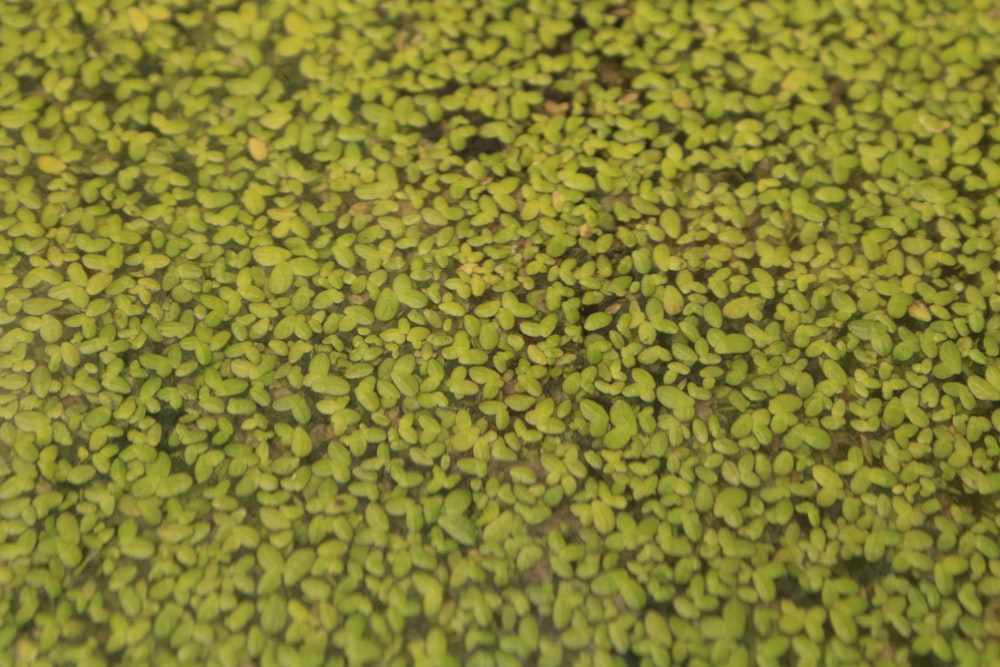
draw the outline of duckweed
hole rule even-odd
[[[689,2],[595,0],[579,3],[162,1],[0,3],[0,604],[0,665],[783,665],[1000,664],[1000,248],[1000,133],[996,110],[1000,17],[991,2]]]

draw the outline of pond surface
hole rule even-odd
[[[503,2],[171,2],[5,3],[0,40],[0,667],[7,665],[897,665],[1000,664],[1000,407],[1000,136],[996,116],[1000,15],[985,2],[903,7],[891,2]]]

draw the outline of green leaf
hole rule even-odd
[[[903,421],[905,417],[905,410],[902,401],[897,397],[892,397],[885,405],[882,417],[887,427],[894,428],[900,425]]]
[[[365,524],[375,532],[383,534],[388,532],[390,526],[388,516],[384,508],[380,505],[373,503],[367,505],[365,512]]]
[[[37,166],[43,173],[55,175],[64,171],[68,167],[63,161],[56,157],[51,155],[42,155],[37,160]]]
[[[616,400],[611,407],[610,416],[612,423],[616,426],[620,426],[624,427],[634,434],[637,428],[637,421],[635,413],[630,404],[622,400]]]
[[[120,542],[120,548],[123,555],[138,560],[148,560],[155,552],[155,546],[153,542],[144,538],[132,537],[130,538],[122,538]]]
[[[607,327],[613,320],[611,315],[602,311],[590,313],[584,323],[584,329],[587,331],[595,331]]]
[[[821,361],[821,367],[826,377],[837,385],[838,388],[845,386],[847,381],[847,374],[837,362],[831,359],[825,359]]]
[[[181,495],[190,489],[193,484],[193,479],[190,474],[183,472],[169,475],[158,484],[156,491],[158,498],[169,498]]]
[[[572,174],[567,174],[562,177],[562,184],[571,189],[586,192],[593,190],[596,186],[594,179],[588,175],[580,173],[574,173]]]
[[[979,482],[978,490],[981,495],[987,496],[991,496],[996,494],[1000,494],[1000,472],[994,472],[983,475]]]
[[[471,491],[466,488],[458,488],[453,490],[446,496],[441,510],[446,514],[457,515],[463,515],[473,502],[473,497]]]
[[[746,607],[740,600],[735,597],[731,597],[724,606],[722,612],[722,617],[729,635],[731,639],[739,641],[744,636],[746,627],[747,617]]]
[[[745,296],[741,296],[727,302],[722,309],[722,314],[726,317],[732,319],[742,319],[748,314],[751,304],[751,299]]]
[[[316,559],[316,550],[307,548],[301,548],[293,552],[286,561],[282,572],[283,578],[283,582],[285,586],[293,586],[303,579],[310,571]]]
[[[948,340],[940,345],[938,351],[940,362],[933,367],[933,375],[939,379],[945,379],[961,373],[962,369],[962,357],[957,345],[954,341]]]
[[[477,530],[472,520],[465,516],[446,514],[441,514],[437,520],[438,524],[446,534],[460,544],[466,546],[472,546],[476,544],[477,540]]]
[[[351,386],[344,378],[330,375],[310,379],[307,377],[303,384],[318,393],[335,396],[342,396],[350,393]]]
[[[396,184],[390,181],[363,184],[355,187],[355,194],[359,199],[368,201],[382,199],[390,199],[396,191]]]
[[[826,466],[819,464],[815,464],[812,468],[813,477],[820,486],[824,488],[837,489],[843,488],[843,481],[839,475],[832,469]]]
[[[788,414],[794,413],[801,409],[803,403],[802,399],[795,395],[786,393],[783,393],[776,396],[769,401],[768,410],[772,415],[781,413]]]
[[[657,611],[653,610],[647,610],[645,614],[643,623],[646,637],[650,638],[657,643],[666,646],[671,646],[673,643],[673,637],[668,623],[664,616]]]
[[[595,528],[603,535],[608,535],[615,529],[615,515],[613,510],[603,501],[599,499],[595,499],[591,501],[591,508],[592,516]]]
[[[749,352],[753,347],[753,342],[747,335],[736,333],[729,333],[724,336],[715,349],[719,354],[743,354]]]
[[[858,633],[857,625],[851,616],[850,612],[841,605],[836,605],[830,611],[830,617],[831,625],[837,637],[848,645],[853,645],[857,639]]]
[[[1000,389],[992,385],[984,378],[976,375],[970,376],[967,383],[970,391],[978,400],[993,401],[1000,401]]]
[[[591,582],[591,591],[596,595],[603,597],[612,595],[619,592],[620,584],[622,578],[627,578],[627,574],[624,570],[618,569],[601,572],[594,577]]]
[[[252,251],[253,258],[259,265],[267,267],[273,267],[287,261],[291,258],[291,252],[285,248],[270,245],[268,246],[259,246]]]
[[[657,388],[656,392],[657,398],[661,404],[676,411],[686,412],[693,409],[695,403],[694,399],[682,390],[670,385],[662,385]]]
[[[912,295],[904,293],[898,293],[890,297],[887,306],[887,313],[896,320],[906,315],[908,309],[913,300]]]
[[[730,514],[737,513],[746,505],[748,497],[746,490],[741,487],[728,487],[720,491],[716,496],[714,506],[714,512],[716,516],[723,517]]]
[[[814,449],[822,451],[828,450],[832,443],[830,434],[824,429],[820,427],[806,426],[803,432],[803,441],[808,445]]]
[[[612,450],[617,450],[625,448],[635,435],[635,431],[623,426],[617,426],[609,430],[604,436],[603,443],[606,448]]]
[[[288,291],[292,286],[295,277],[290,264],[286,262],[282,262],[272,268],[268,280],[268,289],[272,295],[281,295]]]
[[[627,573],[627,571],[622,571],[618,578],[619,580],[619,592],[625,605],[634,611],[640,611],[646,608],[648,596],[644,587]]]
[[[389,321],[396,317],[399,310],[399,299],[393,290],[389,288],[384,288],[380,291],[374,307],[374,315],[377,320],[383,322]]]
[[[662,305],[665,313],[672,316],[678,315],[683,310],[684,302],[684,297],[675,285],[668,285],[663,289],[662,300]]]
[[[887,332],[885,325],[879,322],[872,320],[857,320],[849,323],[848,327],[851,332],[860,339],[865,341],[869,341],[875,337]]]

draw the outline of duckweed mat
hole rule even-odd
[[[1000,127],[1000,8],[993,1],[530,1],[3,1],[0,11],[0,666],[641,665],[1000,665],[1000,293]]]

